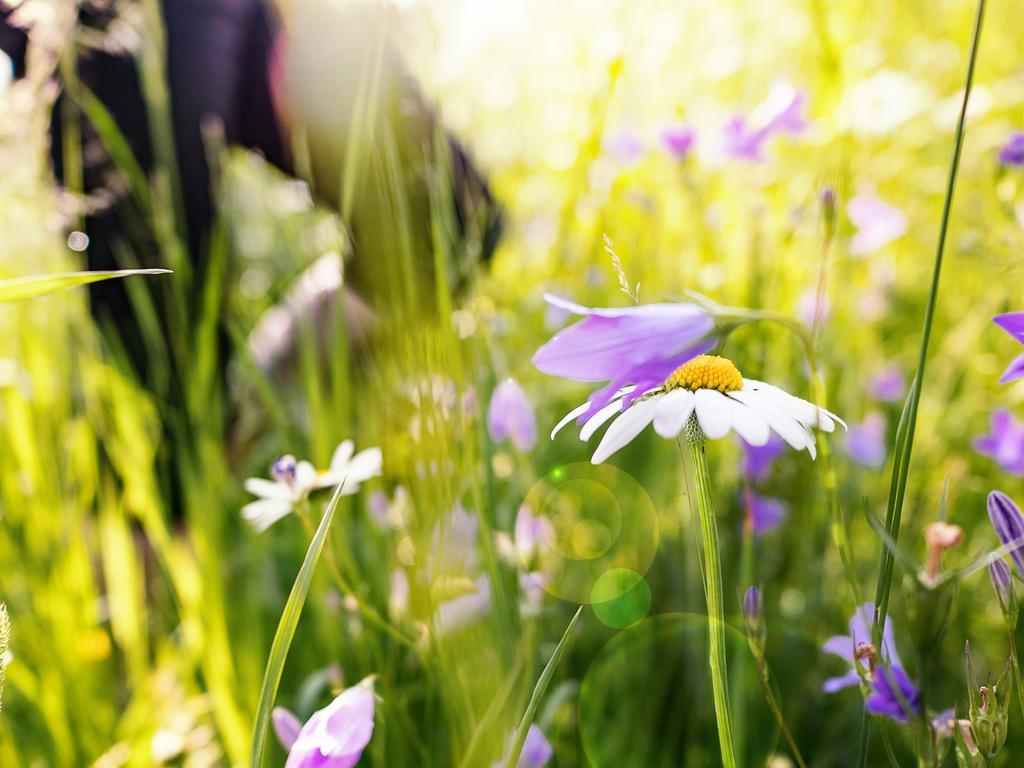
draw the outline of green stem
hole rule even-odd
[[[689,442],[694,471],[698,512],[699,538],[703,552],[702,564],[708,623],[709,663],[712,679],[713,695],[721,754],[724,768],[736,768],[728,695],[726,662],[725,627],[719,547],[708,465],[706,459],[703,436]]]
[[[1024,689],[1021,678],[1014,627],[1008,627],[1010,654],[1018,700],[1021,710],[1022,716],[1024,716]]]
[[[794,738],[786,723],[780,706],[770,686],[766,659],[762,656],[757,659],[758,676],[764,696],[789,746],[795,760],[800,768],[807,768],[806,764]]]
[[[986,0],[979,0],[973,29],[965,87],[959,116],[943,205],[931,283],[925,315],[917,368],[897,437],[887,514],[886,528],[893,541],[898,540],[903,505],[906,488],[921,390],[923,384],[929,344],[934,317],[949,220],[964,138],[967,109],[973,81]],[[876,644],[880,642],[887,610],[893,567],[892,553],[883,545],[880,561],[875,603],[874,630]],[[865,717],[862,721],[859,765],[866,766],[870,720]]]

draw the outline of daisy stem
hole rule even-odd
[[[714,703],[723,768],[735,768],[736,762],[734,751],[727,682],[725,631],[723,597],[720,557],[716,523],[708,465],[706,460],[704,439],[702,435],[697,439],[689,438],[689,447],[694,470],[700,545],[703,555],[701,559],[708,621],[709,664],[711,672]]]

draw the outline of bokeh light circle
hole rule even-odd
[[[651,590],[644,576],[628,568],[616,568],[607,571],[596,579],[591,594],[591,605],[596,617],[606,625],[616,629],[626,629],[638,623],[646,617],[650,609],[652,600]]]
[[[595,586],[605,573],[615,570],[631,571],[642,582],[656,554],[659,537],[657,514],[653,502],[642,486],[627,473],[609,465],[574,464],[556,467],[531,488],[523,503],[533,515],[546,521],[545,528],[549,533],[538,541],[536,555],[539,568],[530,569],[545,575],[538,581],[549,594],[569,602],[588,604],[593,603]],[[602,602],[613,602],[622,595],[613,593],[615,579],[611,578],[603,585]],[[609,615],[621,612],[627,605],[621,602],[616,606],[609,605]],[[633,599],[642,599],[641,589]],[[638,587],[637,578],[629,586]],[[633,606],[631,616],[638,610]]]

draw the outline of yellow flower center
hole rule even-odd
[[[743,380],[739,371],[731,361],[723,357],[710,355],[699,355],[681,366],[669,375],[665,383],[666,389],[686,388],[692,391],[699,389],[712,389],[724,392],[740,390],[743,386]]]

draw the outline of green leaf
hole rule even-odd
[[[172,271],[164,269],[135,269],[131,270],[72,272],[29,276],[0,280],[0,304],[22,301],[73,287],[115,278],[144,274],[148,275],[167,274]]]
[[[317,528],[287,600],[273,640],[261,688],[252,740],[250,759],[250,768],[261,768],[273,705],[275,701],[284,666],[317,564],[324,548],[330,526],[340,499],[343,484],[339,484]]]
[[[536,712],[552,678],[559,661],[566,647],[570,636],[581,615],[583,607],[580,606],[569,623],[560,640],[540,676],[535,686],[529,702],[515,733],[512,745],[504,764],[504,768],[514,768],[518,763],[530,726],[533,722]]]

